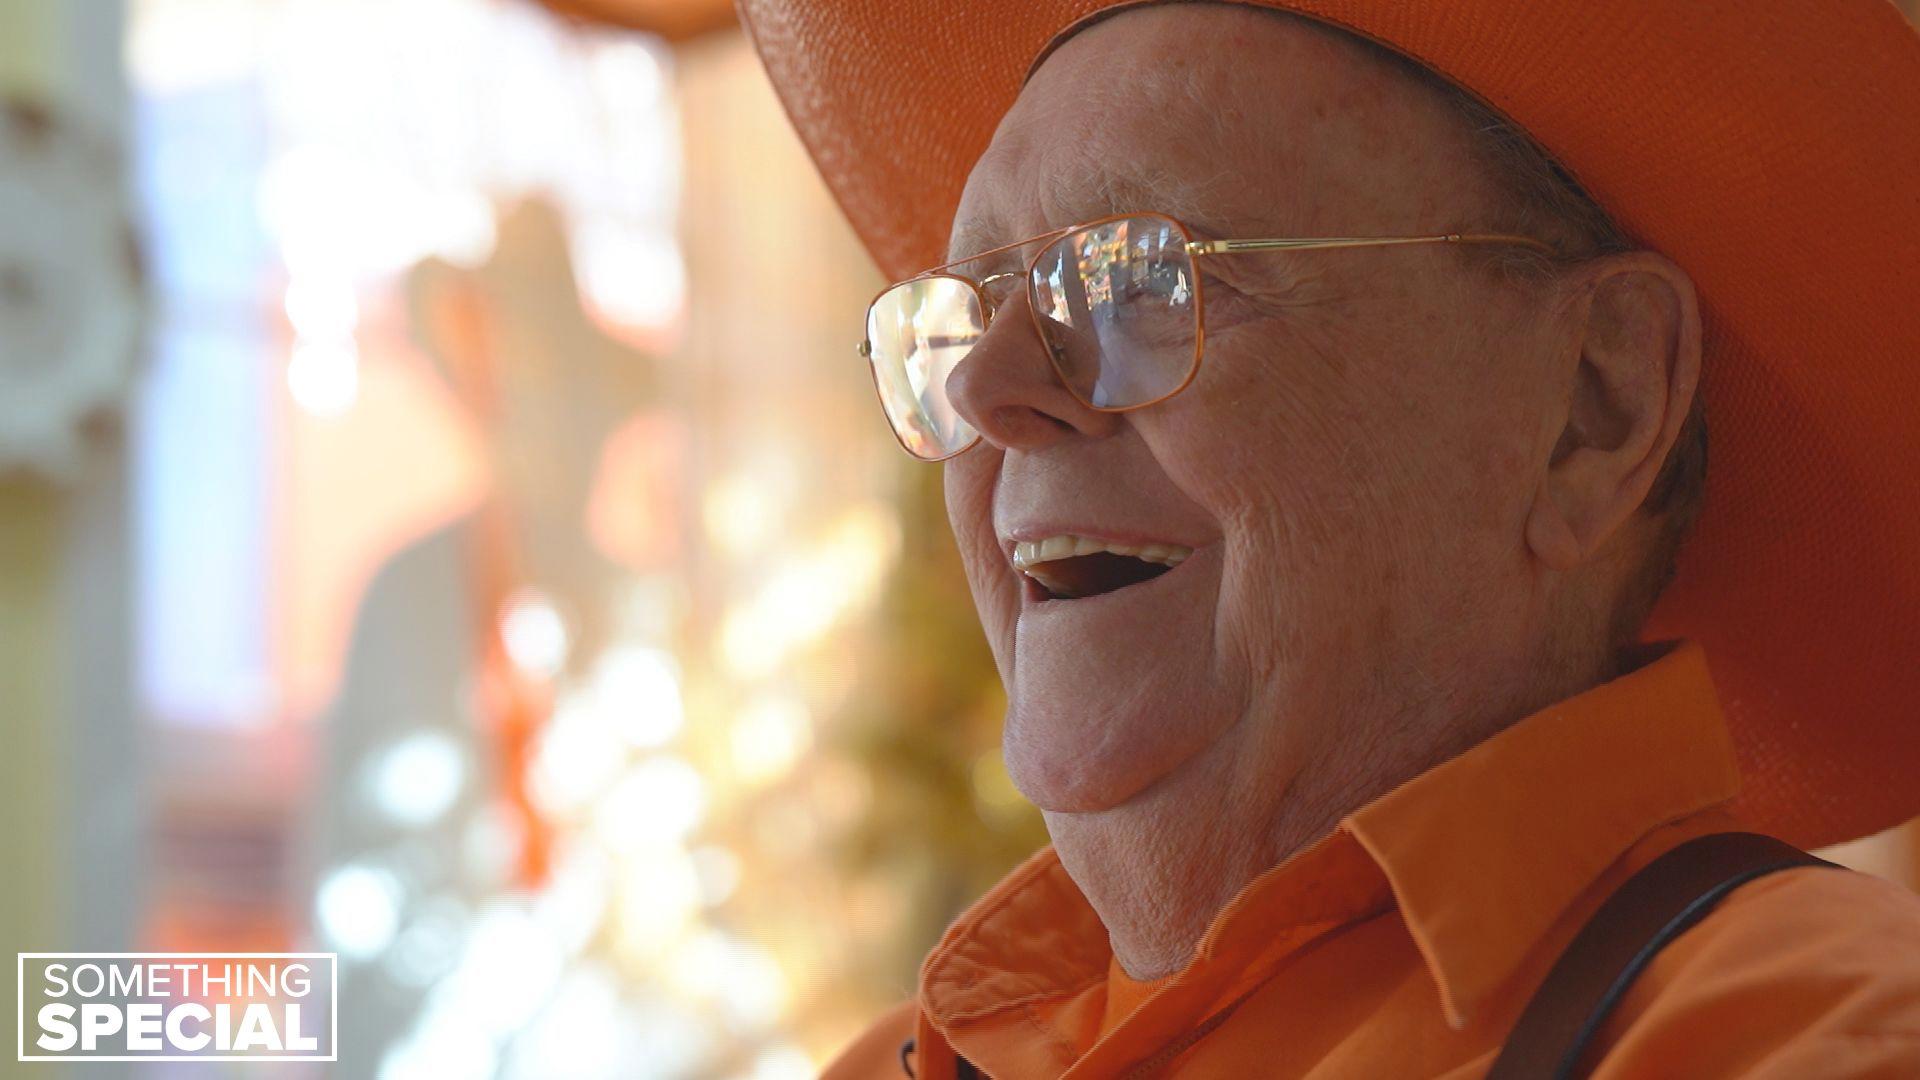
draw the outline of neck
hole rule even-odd
[[[1107,928],[1116,959],[1131,978],[1150,981],[1184,969],[1215,917],[1252,880],[1324,837],[1348,814],[1423,771],[1476,745],[1524,716],[1606,679],[1610,673],[1592,672],[1543,685],[1484,683],[1478,709],[1461,705],[1472,696],[1442,695],[1419,704],[1338,710],[1339,714],[1373,720],[1348,722],[1325,752],[1291,755],[1271,745],[1253,748],[1244,743],[1275,731],[1272,725],[1224,738],[1122,804],[1096,812],[1046,812],[1046,822],[1061,862]],[[1292,768],[1276,768],[1276,762],[1291,758]]]
[[[1207,776],[1207,770],[1183,770],[1119,807],[1093,812],[1045,814],[1047,825],[1061,862],[1106,926],[1116,959],[1131,978],[1144,981],[1169,975],[1184,967],[1215,917],[1247,883],[1327,833],[1351,807],[1267,790],[1264,786],[1183,782],[1188,777]],[[1223,823],[1248,822],[1244,828]]]

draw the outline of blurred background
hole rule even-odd
[[[340,1077],[802,1077],[912,985],[919,959],[951,916],[1045,838],[998,764],[998,686],[945,532],[937,470],[908,462],[879,419],[856,343],[863,306],[881,284],[800,150],[725,2],[623,3],[555,9],[522,0],[0,0],[0,673],[1,929],[17,950],[332,950],[343,958]]]
[[[881,283],[807,163],[724,1],[643,0],[0,0],[0,929],[9,950],[328,950],[342,955],[341,1060],[324,1074],[352,1077],[809,1077],[876,1012],[910,993],[919,960],[950,918],[1045,838],[998,760],[999,690],[946,534],[937,469],[909,462],[881,424],[855,343],[862,308]],[[246,1076],[322,1075],[316,1066],[32,1066],[35,1075]],[[1847,861],[1912,884],[1920,843],[1902,829],[1845,850]]]

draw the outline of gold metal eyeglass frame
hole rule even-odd
[[[1148,211],[1116,214],[1051,230],[933,267],[883,288],[868,305],[868,325],[879,300],[900,286],[939,277],[960,281],[973,291],[981,307],[982,334],[991,325],[996,306],[985,286],[1003,279],[1019,277],[1027,281],[1029,318],[1061,385],[1082,405],[1096,412],[1121,413],[1146,408],[1179,395],[1197,378],[1204,353],[1204,289],[1196,261],[1203,257],[1234,254],[1436,244],[1498,245],[1528,247],[1550,257],[1556,251],[1545,242],[1528,236],[1492,233],[1386,237],[1260,238],[1195,240],[1184,222],[1164,213]],[[1118,221],[1142,218],[1156,219],[1170,224],[1180,235],[1185,253],[1196,262],[1192,285],[1195,326],[1194,354],[1185,377],[1174,389],[1146,402],[1121,406],[1097,406],[1077,392],[1046,337],[1035,292],[1034,269],[1055,241],[1069,235]],[[950,268],[1044,241],[1021,270],[996,273],[977,280],[952,272]],[[919,461],[942,462],[963,453],[981,441],[978,431],[966,445],[939,457],[928,458],[912,452],[887,412],[870,338],[864,336],[856,350],[868,361],[875,389],[890,430],[905,452]]]

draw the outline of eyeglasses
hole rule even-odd
[[[986,286],[1003,279],[1025,277],[1032,325],[1064,387],[1088,409],[1115,413],[1144,408],[1180,394],[1197,376],[1204,345],[1204,295],[1196,260],[1230,254],[1443,243],[1524,246],[1552,255],[1549,245],[1529,237],[1500,234],[1449,234],[1432,236],[1195,240],[1182,222],[1160,213],[1129,213],[1054,230],[935,267],[883,290],[869,306],[860,353],[869,360],[880,404],[902,448],[918,459],[937,462],[961,453],[979,441],[979,433],[957,412],[947,394],[947,379],[983,336],[995,310]],[[950,268],[1044,241],[1022,272],[997,273],[977,281]]]

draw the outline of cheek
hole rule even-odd
[[[995,554],[997,547],[992,524],[993,470],[981,467],[981,462],[973,459],[985,457],[980,446],[945,464],[943,477],[946,505],[950,526],[969,578],[978,585],[987,559]]]
[[[993,502],[1001,455],[982,444],[945,463],[943,481],[949,522],[983,628],[999,666],[1006,671],[1020,600],[1019,583],[1007,568],[993,526]]]
[[[1375,464],[1360,452],[1368,416],[1360,393],[1328,357],[1339,345],[1294,335],[1248,335],[1236,335],[1230,346],[1209,349],[1207,379],[1158,416],[1142,416],[1143,433],[1176,481],[1220,521],[1230,556],[1301,543],[1323,543],[1346,531],[1344,523],[1359,509],[1368,471]]]
[[[1382,387],[1383,366],[1426,363],[1430,352],[1415,349],[1371,363],[1390,343],[1299,333],[1253,341],[1250,334],[1208,358],[1216,364],[1204,392],[1178,398],[1146,434],[1180,484],[1219,521],[1225,542],[1223,628],[1252,658],[1287,650],[1289,640],[1346,641],[1384,633],[1380,613],[1434,568],[1432,537],[1445,517],[1454,480],[1440,475],[1450,454],[1438,445],[1452,437],[1419,402],[1430,390],[1417,386]]]

